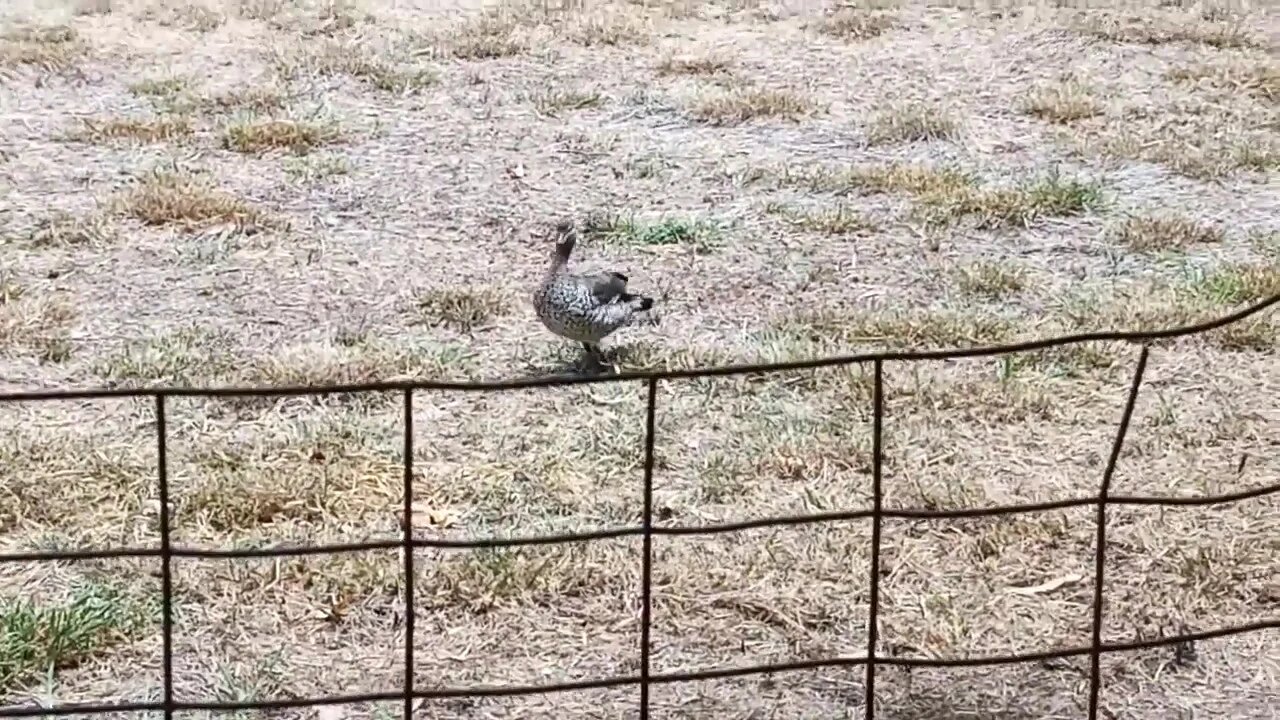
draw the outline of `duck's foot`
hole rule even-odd
[[[586,354],[580,367],[585,374],[597,375],[607,371],[617,374],[618,370],[615,364],[607,360],[604,353],[598,346],[594,346],[587,343],[583,343]]]

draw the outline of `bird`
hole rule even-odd
[[[579,236],[572,221],[563,220],[556,223],[553,230],[556,241],[545,276],[532,294],[533,307],[540,322],[555,335],[580,343],[589,357],[598,365],[602,357],[600,342],[620,328],[632,325],[640,320],[657,323],[653,297],[628,292],[629,276],[614,269],[590,273],[570,272],[569,262]]]

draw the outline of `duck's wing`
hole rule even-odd
[[[585,287],[589,289],[595,300],[603,305],[614,301],[626,294],[627,276],[619,272],[608,271],[597,273],[576,275],[575,279]]]

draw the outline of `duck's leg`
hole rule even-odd
[[[593,373],[598,372],[601,368],[600,352],[598,348],[592,344],[587,342],[581,342],[586,353],[583,368],[584,371]]]

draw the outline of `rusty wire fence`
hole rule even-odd
[[[163,700],[157,702],[81,703],[50,707],[0,707],[0,718],[82,716],[127,712],[162,712],[166,719],[179,711],[218,711],[273,710],[356,703],[402,701],[404,720],[411,718],[418,700],[529,695],[632,686],[637,688],[637,714],[642,720],[651,716],[650,690],[654,685],[828,668],[860,666],[865,668],[865,718],[874,720],[876,669],[883,666],[947,668],[1006,665],[1080,656],[1090,657],[1088,720],[1099,718],[1100,664],[1102,654],[1168,646],[1280,627],[1280,617],[1244,625],[1124,643],[1102,642],[1108,506],[1203,506],[1229,503],[1280,493],[1280,482],[1235,493],[1197,497],[1159,497],[1111,495],[1111,483],[1143,380],[1151,342],[1213,331],[1263,312],[1280,301],[1280,294],[1227,316],[1197,325],[1156,331],[1089,333],[1015,344],[954,350],[863,354],[797,362],[580,377],[553,377],[476,383],[456,382],[377,383],[318,387],[121,389],[0,393],[0,403],[119,397],[151,397],[155,404],[160,547],[88,551],[0,554],[0,563],[119,558],[159,558],[162,593]],[[1097,495],[1039,503],[958,510],[883,509],[883,371],[885,363],[998,356],[1095,341],[1128,341],[1142,346]],[[336,545],[213,550],[176,547],[171,544],[166,402],[170,397],[287,396],[399,392],[403,406],[403,533],[399,539]],[[642,524],[638,526],[568,534],[464,540],[415,539],[412,532],[414,433],[413,408],[415,393],[442,390],[489,392],[571,385],[622,382],[644,383],[647,397]],[[174,698],[172,564],[179,558],[251,558],[301,556],[388,549],[403,550],[405,620],[404,687],[379,692],[306,698],[239,702],[190,702]],[[686,527],[654,524],[653,485],[656,402],[658,383],[692,378],[769,373],[868,363],[873,367],[872,507],[864,509],[770,518],[708,526]],[[637,675],[528,686],[479,686],[423,690],[416,688],[414,648],[415,626],[414,548],[474,549],[575,543],[634,536],[643,538]],[[931,519],[1013,515],[1088,506],[1097,510],[1091,644],[1016,655],[945,659],[879,656],[877,649],[882,522],[884,518]],[[866,655],[671,673],[651,672],[652,543],[653,537],[729,533],[760,527],[812,524],[857,519],[871,520],[869,616]]]

